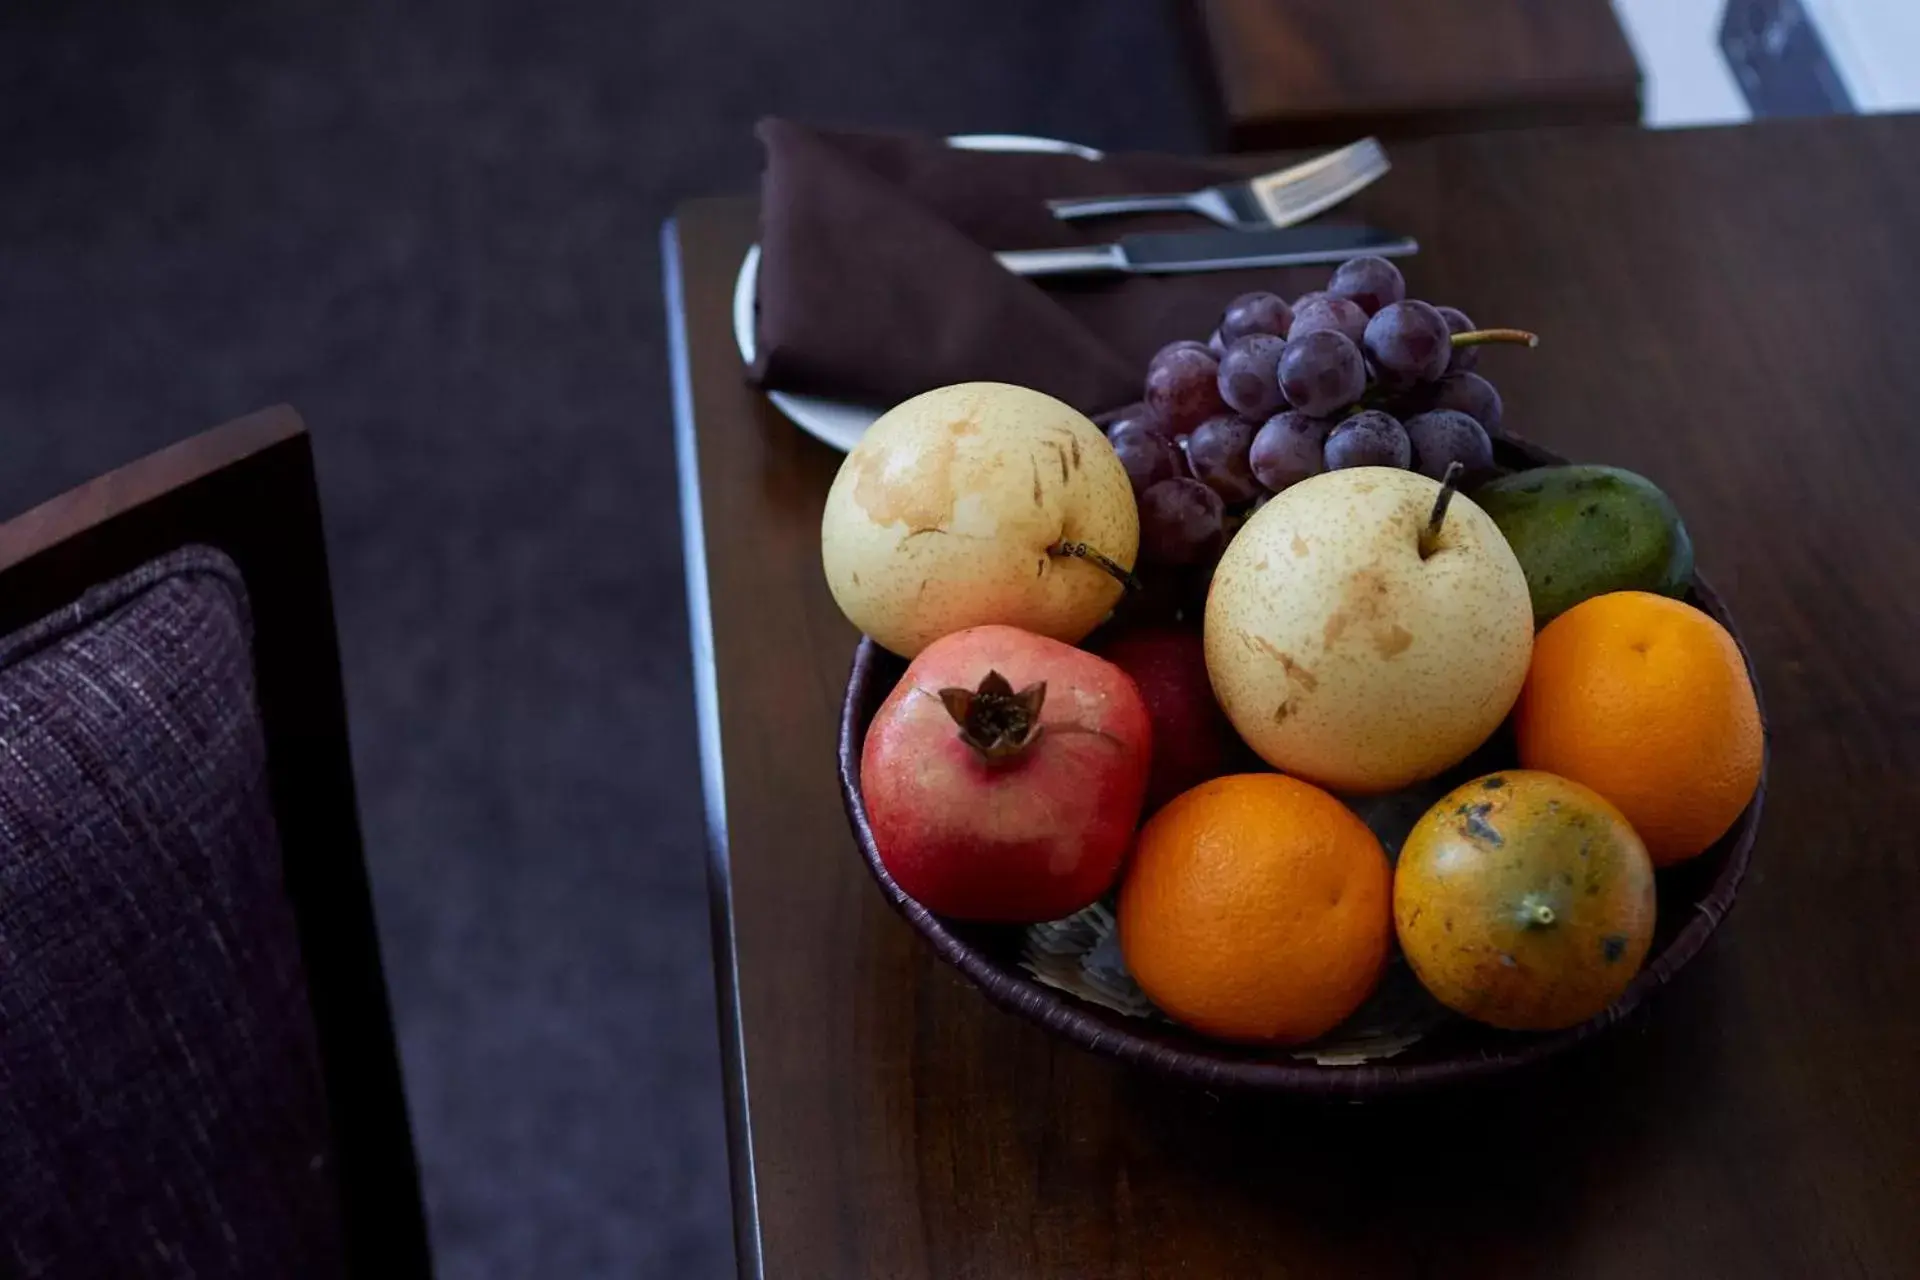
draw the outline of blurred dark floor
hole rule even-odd
[[[705,890],[657,255],[657,226],[679,197],[750,186],[758,165],[749,127],[761,112],[936,130],[1027,130],[1099,144],[1194,149],[1203,137],[1166,8],[1152,0],[978,0],[970,5],[517,3],[34,3],[0,6],[0,517],[193,431],[270,402],[295,403],[315,431],[343,641],[362,809],[440,1272],[444,1277],[716,1276],[732,1269]]]

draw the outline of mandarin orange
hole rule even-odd
[[[1615,592],[1591,598],[1555,618],[1536,638],[1529,673],[1515,709],[1514,723],[1521,766],[1560,775],[1588,786],[1623,811],[1658,867],[1699,855],[1728,831],[1755,793],[1762,767],[1763,737],[1757,701],[1740,649],[1726,629],[1700,610],[1677,600],[1642,592]]]
[[[1307,783],[1277,774],[1247,774],[1207,781],[1170,801],[1143,828],[1122,884],[1118,915],[1121,946],[1130,971],[1145,993],[1169,1016],[1205,1034],[1237,1041],[1291,1044],[1315,1039],[1344,1021],[1372,991],[1384,969],[1391,936],[1391,873],[1382,846],[1365,824],[1333,796]]]
[[[1434,805],[1415,826],[1402,847],[1394,878],[1393,899],[1397,937],[1415,975],[1438,1000],[1470,1018],[1509,1030],[1545,1030],[1571,1027],[1598,1014],[1619,997],[1638,972],[1651,943],[1656,911],[1655,873],[1641,841],[1617,809],[1587,787],[1550,774],[1512,769],[1467,782]]]

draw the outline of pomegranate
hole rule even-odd
[[[989,624],[952,633],[923,649],[875,715],[864,742],[861,778],[868,818],[881,860],[900,888],[936,914],[977,921],[1034,922],[1064,917],[1094,902],[1113,885],[1141,813],[1151,753],[1149,714],[1133,681],[1115,665],[1069,645],[1012,627]]]

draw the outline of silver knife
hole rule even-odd
[[[1357,256],[1399,257],[1415,254],[1419,247],[1414,239],[1359,225],[1327,225],[1265,230],[1217,230],[1129,235],[1112,244],[999,252],[995,257],[1009,270],[1022,277],[1073,274],[1171,274],[1275,266],[1339,263]]]

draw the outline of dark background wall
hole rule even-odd
[[[723,1275],[731,1266],[702,855],[662,331],[656,228],[678,197],[751,186],[758,165],[750,125],[762,112],[941,131],[1025,130],[1111,146],[1197,149],[1203,134],[1168,9],[1156,0],[976,0],[964,5],[749,0],[722,5],[454,0],[405,4],[231,0],[142,4],[30,0],[0,6],[0,517],[213,422],[283,399],[306,414],[317,439],[366,833],[440,1270],[444,1276]]]

